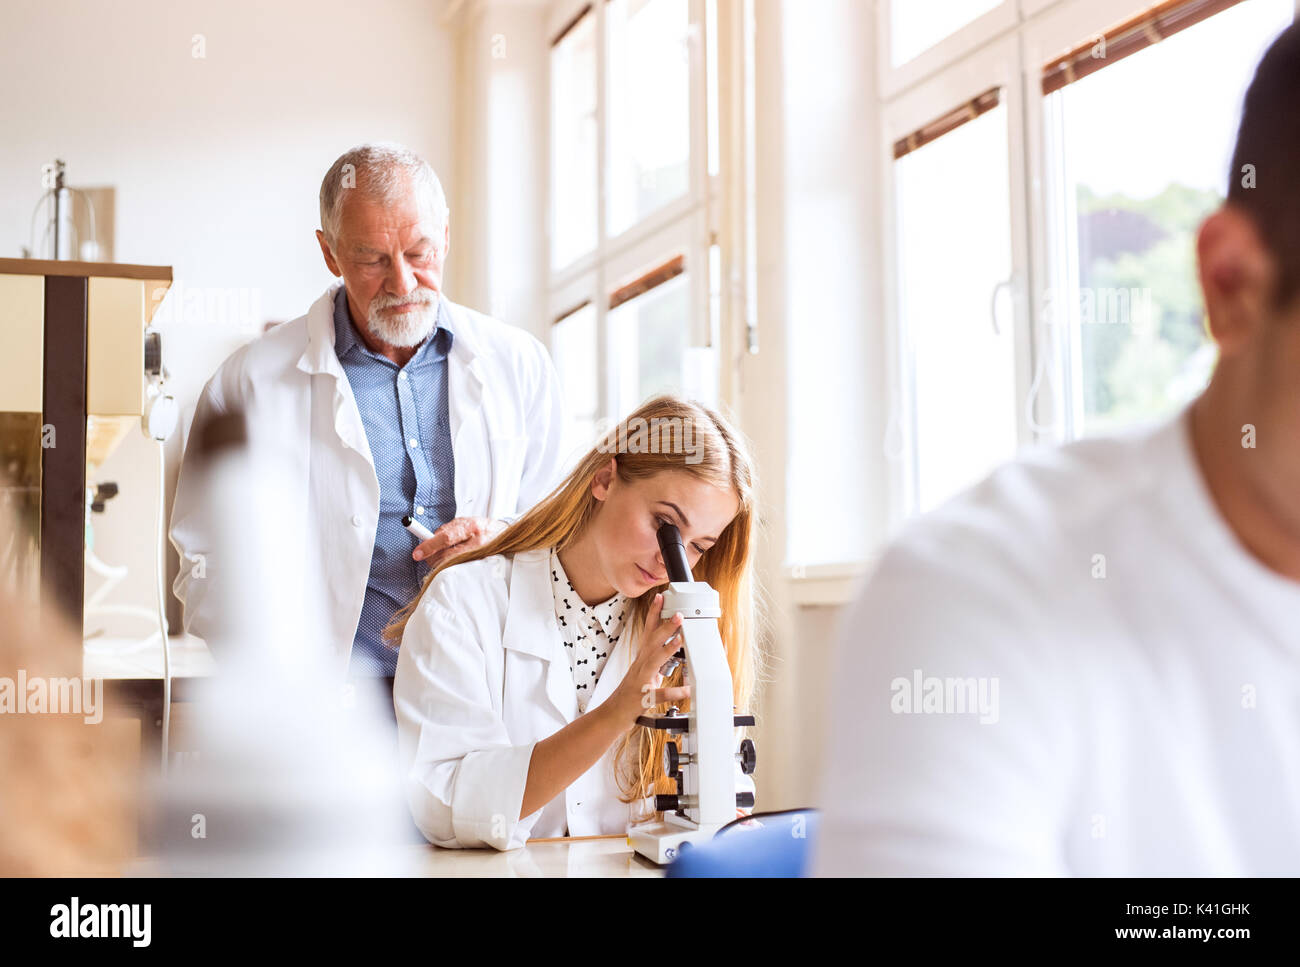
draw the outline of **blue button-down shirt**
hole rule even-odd
[[[360,413],[380,488],[379,517],[364,603],[352,649],[351,674],[360,677],[394,676],[397,652],[383,644],[382,631],[397,610],[414,598],[429,567],[412,559],[411,553],[420,542],[403,527],[402,516],[409,515],[433,531],[455,516],[454,465],[450,433],[448,394],[448,357],[454,337],[446,308],[440,300],[436,328],[403,368],[369,349],[354,327],[344,287],[339,289],[335,302],[335,350],[351,386]]]

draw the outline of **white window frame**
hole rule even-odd
[[[988,44],[1004,33],[1015,28],[1019,21],[1017,0],[1005,0],[913,58],[895,67],[892,63],[892,10],[896,3],[917,3],[925,0],[877,0],[877,22],[876,39],[879,89],[882,98],[887,99]],[[1057,0],[1037,0],[1041,4],[1053,3]]]
[[[609,236],[607,211],[608,165],[608,109],[606,0],[593,0],[590,16],[596,17],[597,49],[596,65],[597,189],[597,231],[595,248],[558,270],[550,266],[549,240],[553,235],[554,216],[550,142],[553,133],[549,121],[546,127],[548,256],[548,323],[587,299],[596,309],[597,355],[601,369],[597,406],[601,419],[616,419],[626,414],[610,412],[617,397],[616,368],[610,358],[609,297],[616,289],[677,255],[683,256],[690,309],[688,325],[690,346],[715,346],[709,315],[709,247],[719,232],[719,178],[708,173],[708,139],[706,53],[708,46],[705,0],[688,0],[692,39],[689,72],[690,106],[688,172],[688,190],[684,196],[656,210],[615,236]],[[585,0],[560,0],[552,5],[548,19],[547,44],[556,35],[587,5]],[[720,374],[721,402],[730,403]],[[547,327],[547,345],[551,350],[551,325]],[[550,98],[548,65],[548,119]]]

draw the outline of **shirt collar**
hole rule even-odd
[[[337,357],[342,360],[351,352],[363,353],[373,358],[383,358],[372,352],[360,338],[351,315],[345,286],[340,286],[335,296],[334,309],[335,349]],[[446,307],[446,299],[440,296],[434,333],[419,348],[407,365],[409,367],[417,366],[429,360],[442,358],[449,354],[454,338],[450,315]]]
[[[580,618],[585,615],[589,623],[598,626],[600,630],[611,636],[618,634],[627,610],[627,598],[621,593],[617,593],[607,600],[594,605],[586,605],[573,588],[560,562],[555,548],[550,552],[551,584],[554,596],[555,613],[557,617],[571,616],[576,612]]]

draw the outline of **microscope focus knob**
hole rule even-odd
[[[679,805],[679,796],[675,794],[656,794],[655,799],[655,807],[656,811],[668,812],[677,810]]]
[[[159,333],[157,331],[145,333],[144,354],[144,369],[147,374],[155,376],[160,375],[162,371],[162,358],[161,337]]]
[[[664,757],[665,773],[668,777],[676,779],[681,779],[679,750],[674,742],[667,742],[664,747]]]
[[[748,738],[741,741],[739,756],[742,772],[747,775],[751,774],[755,771],[756,765],[756,749],[752,740]]]

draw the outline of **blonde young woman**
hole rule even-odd
[[[659,618],[667,577],[655,535],[664,521],[680,529],[694,577],[718,590],[722,612],[720,631],[732,672],[737,708],[747,708],[755,675],[752,555],[756,515],[752,466],[739,435],[720,415],[695,403],[661,396],[643,405],[580,461],[564,483],[494,540],[431,571],[415,601],[400,613],[385,634],[401,644],[393,691],[407,799],[416,824],[429,841],[439,846],[517,848],[530,838],[624,833],[628,824],[653,815],[645,797],[674,790],[662,771],[663,734],[634,724],[649,708],[690,707],[680,667],[666,680],[658,672],[679,646],[680,615]],[[737,769],[737,791],[753,790],[753,783]]]

